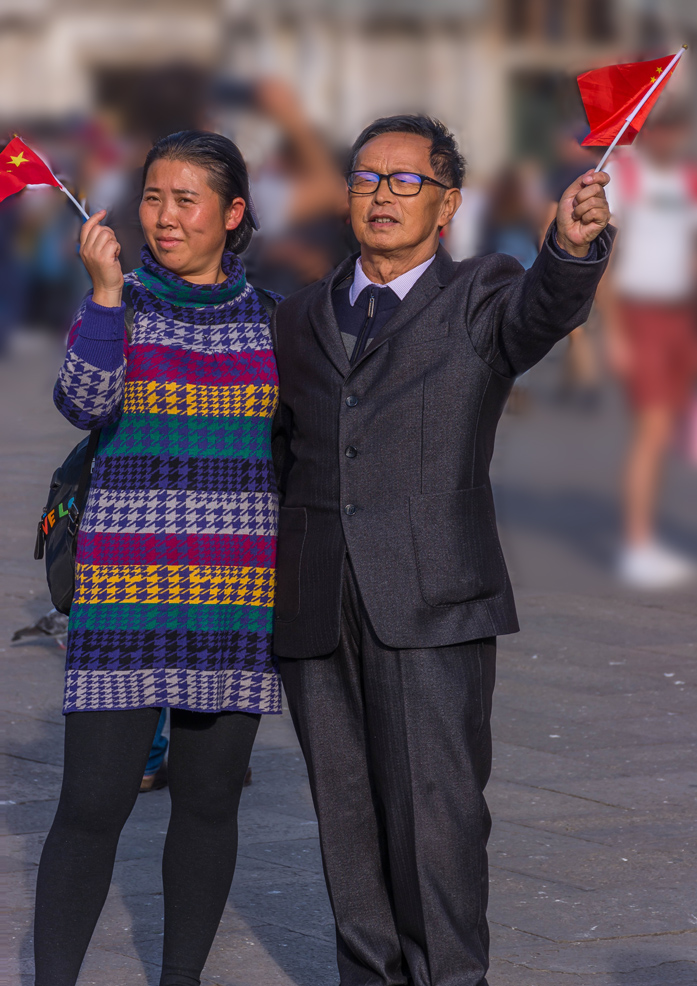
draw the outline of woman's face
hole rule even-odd
[[[227,209],[223,209],[219,196],[209,185],[205,168],[185,161],[158,159],[148,169],[140,209],[140,220],[147,243],[157,262],[187,280],[204,283],[223,279],[220,270],[220,262],[228,231],[237,227],[244,216],[245,202],[241,197],[235,198]]]

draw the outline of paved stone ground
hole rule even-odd
[[[529,415],[505,418],[494,464],[499,511],[519,601],[523,632],[501,640],[494,727],[496,760],[488,794],[495,821],[491,844],[492,986],[695,986],[697,981],[697,873],[695,854],[697,623],[694,593],[636,597],[617,589],[604,570],[612,550],[617,514],[612,491],[624,426],[612,393],[599,413],[582,417],[549,405],[549,392],[559,364],[553,357],[527,379],[535,402]],[[2,704],[8,779],[6,836],[12,930],[10,982],[31,983],[31,905],[38,858],[59,792],[62,750],[62,652],[51,642],[10,645],[10,632],[44,614],[49,606],[41,565],[32,560],[34,529],[51,471],[76,440],[74,431],[51,409],[50,394],[59,354],[46,346],[25,341],[0,365],[3,540],[0,654],[4,668]],[[203,982],[239,986],[328,986],[336,982],[332,920],[322,878],[315,821],[304,768],[287,714],[263,723],[253,756],[254,784],[242,795],[239,868],[222,925]],[[159,862],[170,805],[164,790],[141,797],[121,839],[111,892],[81,976],[80,985],[156,984],[162,924]],[[694,510],[697,475],[678,463],[671,470],[664,525],[667,535],[697,550],[697,521]]]

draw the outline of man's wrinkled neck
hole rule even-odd
[[[368,279],[379,284],[386,284],[431,259],[437,251],[439,240],[437,235],[408,250],[389,252],[371,251],[362,244],[361,253],[361,263],[363,271]]]

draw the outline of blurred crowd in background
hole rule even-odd
[[[580,146],[588,131],[575,80],[577,73],[605,64],[662,57],[697,38],[697,7],[687,0],[438,0],[420,2],[309,0],[305,4],[238,0],[140,4],[5,0],[0,61],[0,149],[14,132],[40,152],[90,213],[104,207],[122,245],[124,269],[138,266],[142,240],[138,219],[141,164],[153,140],[179,129],[217,129],[238,143],[249,165],[261,228],[244,259],[251,282],[286,295],[323,276],[357,248],[348,223],[344,170],[351,139],[374,117],[394,112],[428,112],[441,118],[455,132],[470,165],[463,206],[443,239],[454,259],[497,251],[514,255],[526,269],[533,263],[560,196],[573,179],[599,161],[602,150]],[[624,546],[618,560],[619,573],[630,584],[662,587],[683,582],[694,574],[693,563],[657,540],[654,521],[662,463],[678,433],[682,454],[697,463],[697,149],[696,60],[688,53],[636,145],[612,158],[610,200],[621,238],[589,324],[575,331],[565,345],[556,398],[592,414],[609,373],[622,384],[634,427],[624,472]],[[6,347],[13,331],[39,329],[64,336],[72,312],[90,284],[76,252],[81,216],[57,189],[30,187],[0,204],[0,346]],[[525,376],[516,385],[508,410],[523,412],[531,400]]]

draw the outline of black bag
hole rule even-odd
[[[93,460],[101,430],[95,429],[73,449],[60,467],[54,472],[49,491],[47,502],[38,525],[34,556],[37,561],[45,556],[47,579],[51,600],[55,609],[64,614],[69,614],[75,589],[75,572],[77,541],[80,520],[87,502]],[[122,292],[126,307],[125,323],[127,336],[131,338],[134,313],[129,287],[126,283]],[[270,319],[278,303],[266,290],[254,288],[259,300]]]
[[[75,564],[79,524],[87,501],[93,460],[102,429],[93,429],[70,453],[53,475],[46,504],[37,528],[34,558],[39,560],[45,557],[47,580],[52,603],[56,610],[67,615],[70,611],[75,587]],[[131,338],[134,313],[129,287],[126,283],[123,290],[123,298],[126,304],[125,323],[127,338]]]
[[[95,429],[71,451],[61,466],[54,472],[45,508],[38,526],[34,557],[38,560],[45,556],[47,578],[51,600],[55,609],[64,614],[69,614],[75,587],[75,561],[79,523],[86,503],[91,475],[92,462],[101,430]]]

